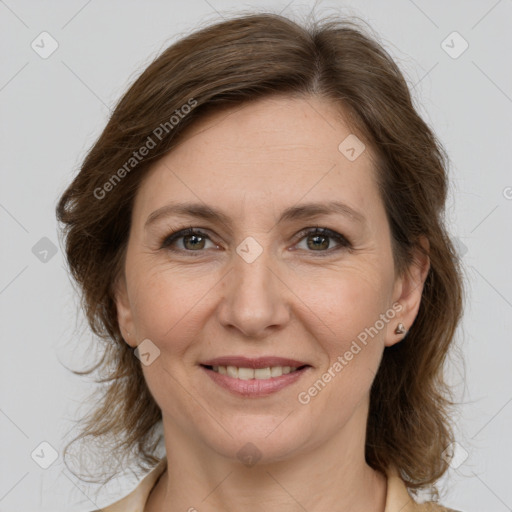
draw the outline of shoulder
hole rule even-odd
[[[451,512],[461,512],[463,511],[453,509],[445,506],[441,504],[435,502],[431,502],[417,503],[411,497],[408,506],[404,507],[401,512]],[[405,482],[404,485],[405,488]]]
[[[90,512],[143,512],[147,500],[158,479],[166,469],[167,463],[167,459],[165,456],[137,485],[128,495],[117,501],[107,506],[105,506]]]
[[[439,504],[432,502],[429,502],[421,504],[416,504],[416,508],[414,508],[414,511],[421,512],[463,512],[458,510],[457,510],[443,506]]]
[[[390,467],[387,472],[387,492],[385,512],[462,512],[431,501],[423,503],[417,503],[411,496],[408,491],[405,483],[400,476],[396,467]]]

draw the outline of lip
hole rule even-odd
[[[240,397],[252,398],[263,397],[270,395],[291,385],[303,377],[312,367],[308,366],[294,372],[277,377],[272,377],[269,379],[255,379],[243,380],[218,373],[204,365],[200,365],[201,370],[205,372],[216,384],[223,388]],[[254,364],[259,364],[259,360],[253,360]],[[279,361],[285,361],[283,358]]]
[[[270,356],[255,358],[249,358],[242,356],[223,356],[225,357],[220,357],[201,362],[200,364],[204,366],[232,366],[256,369],[281,366],[288,366],[298,368],[304,366],[311,366],[308,363],[296,360],[274,356]]]

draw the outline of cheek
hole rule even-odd
[[[331,412],[335,424],[343,424],[358,405],[368,394],[380,363],[384,344],[383,338],[389,323],[384,323],[380,318],[389,308],[389,288],[391,281],[384,271],[375,272],[375,267],[368,265],[363,268],[345,268],[343,272],[337,273],[337,279],[323,282],[323,286],[315,287],[316,292],[310,291],[304,302],[312,303],[309,314],[309,325],[316,325],[312,330],[322,355],[318,374],[302,390],[312,397],[312,406],[318,409],[319,415],[327,406]]]
[[[321,351],[324,355],[320,370],[317,375],[300,390],[311,397],[310,406],[321,416],[328,407],[331,420],[321,427],[327,431],[335,425],[344,424],[367,396],[382,358],[383,344],[382,338],[386,332],[389,322],[382,322],[381,317],[389,308],[387,288],[390,282],[386,277],[380,279],[369,271],[365,272],[354,269],[350,272],[340,273],[337,282],[323,283],[323,292],[315,293],[310,291],[303,302],[310,304],[309,325],[317,325],[312,330]]]
[[[390,306],[389,300],[392,289],[390,280],[384,273],[371,266],[367,265],[359,268],[345,268],[331,274],[324,279],[316,280],[314,287],[308,280],[308,286],[304,286],[298,294],[307,306],[311,319],[325,335],[324,342],[329,353],[337,353],[346,351],[354,339],[367,328],[371,327]]]
[[[150,339],[161,351],[156,363],[142,368],[147,385],[160,408],[178,421],[188,415],[183,413],[189,410],[189,418],[198,414],[193,401],[180,399],[181,394],[172,395],[165,391],[177,386],[187,378],[187,369],[196,362],[194,344],[199,342],[204,323],[205,311],[208,306],[208,297],[205,293],[208,276],[185,276],[182,272],[172,271],[168,267],[140,265],[132,275],[133,292],[132,310],[139,340]],[[183,427],[188,428],[186,422]]]
[[[202,323],[201,319],[204,315],[209,303],[208,290],[211,294],[216,283],[211,274],[192,275],[161,265],[152,267],[142,263],[133,268],[132,276],[133,290],[131,302],[134,322],[137,327],[138,336],[142,339],[149,338],[161,349],[171,349],[176,352],[182,352],[201,328]]]

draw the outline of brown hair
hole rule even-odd
[[[383,472],[393,463],[412,492],[434,483],[449,467],[443,452],[455,438],[450,423],[451,393],[443,377],[444,363],[462,312],[463,286],[458,259],[445,227],[444,208],[447,192],[447,156],[431,130],[414,109],[407,83],[389,54],[353,20],[326,19],[303,26],[276,14],[252,14],[234,18],[206,27],[176,42],[155,59],[120,100],[100,137],[88,153],[79,172],[58,202],[57,217],[64,225],[67,259],[73,276],[82,291],[83,305],[92,331],[104,341],[103,357],[94,367],[76,374],[88,374],[100,368],[103,383],[95,409],[84,420],[78,439],[104,440],[105,464],[115,456],[125,457],[133,448],[140,468],[157,463],[155,432],[162,415],[143,378],[140,363],[122,337],[117,320],[113,286],[122,269],[133,201],[141,182],[151,165],[175,146],[183,129],[207,113],[275,94],[302,96],[314,95],[329,99],[352,129],[373,151],[380,190],[390,223],[396,268],[403,273],[422,234],[429,240],[430,269],[426,279],[419,312],[404,341],[384,350],[383,358],[371,389],[366,445],[366,461],[372,467]],[[155,144],[143,159],[130,160],[138,149],[147,144],[148,136]],[[155,136],[155,128],[166,126],[159,137]],[[437,489],[433,485],[429,488],[438,497]]]

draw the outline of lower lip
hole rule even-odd
[[[281,376],[268,379],[254,379],[244,380],[231,377],[227,375],[221,374],[203,366],[200,366],[214,382],[220,386],[239,396],[250,397],[260,397],[267,396],[280,390],[294,383],[302,377],[311,367],[307,367]]]

